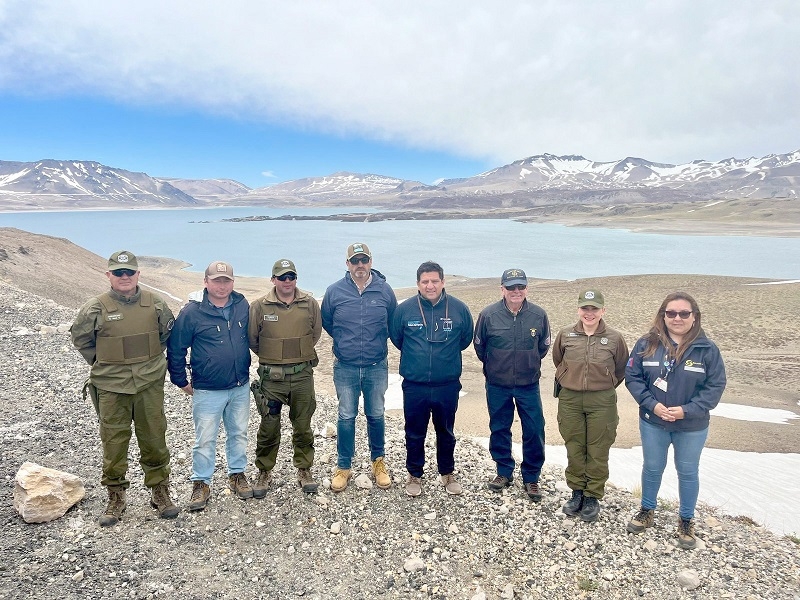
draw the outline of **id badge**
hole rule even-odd
[[[668,388],[668,382],[660,377],[658,377],[654,382],[654,386],[663,391],[663,392],[667,392]]]

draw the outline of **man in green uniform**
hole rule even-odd
[[[259,474],[253,488],[254,498],[264,498],[271,481],[271,473],[275,465],[281,436],[281,409],[285,403],[289,408],[289,416],[293,429],[293,463],[297,470],[298,483],[305,493],[315,493],[318,486],[311,473],[314,456],[313,433],[311,427],[311,419],[316,407],[313,372],[318,360],[314,347],[321,336],[322,324],[319,304],[311,294],[296,288],[297,273],[294,262],[282,258],[273,265],[271,282],[275,285],[269,293],[250,304],[248,335],[250,348],[259,358],[259,384],[255,395],[261,421],[257,435],[256,464]]]
[[[166,422],[164,411],[164,383],[167,364],[163,353],[174,319],[171,310],[159,296],[138,286],[139,272],[137,259],[130,251],[120,251],[110,255],[107,274],[111,287],[109,291],[87,302],[80,310],[71,328],[72,342],[91,367],[90,381],[96,392],[99,427],[103,450],[103,476],[101,482],[108,490],[109,502],[104,514],[98,519],[101,526],[116,525],[126,507],[128,451],[133,421],[141,456],[140,461],[146,486],[151,489],[151,504],[162,518],[175,518],[179,511],[170,498],[169,487],[170,457],[165,438]]]

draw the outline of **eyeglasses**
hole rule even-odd
[[[296,280],[297,277],[295,273],[285,273],[285,274],[278,276],[275,278],[281,281],[292,281]]]
[[[515,285],[504,286],[506,290],[511,291],[521,291],[526,289],[528,285],[520,284],[513,284]]]
[[[692,311],[687,310],[679,311],[669,310],[665,310],[665,314],[666,318],[673,319],[679,316],[682,320],[688,319],[692,315]]]
[[[364,256],[360,258],[358,257],[353,257],[349,259],[349,262],[353,265],[363,264],[367,264],[371,261],[371,257]]]
[[[128,276],[131,277],[135,275],[136,271],[131,269],[124,268],[122,269],[116,269],[111,271],[112,275],[116,277]]]

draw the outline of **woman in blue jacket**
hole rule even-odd
[[[701,314],[695,299],[683,292],[673,292],[662,302],[649,333],[638,340],[629,358],[625,374],[626,386],[640,406],[640,427],[643,455],[641,508],[626,526],[629,532],[638,533],[653,525],[658,492],[666,465],[668,448],[672,444],[679,485],[679,501],[678,545],[688,550],[696,546],[693,519],[699,491],[699,459],[707,437],[711,410],[717,406],[726,384],[725,368],[718,348],[705,334],[701,326]]]

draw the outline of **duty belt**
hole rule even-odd
[[[284,375],[291,375],[296,374],[300,372],[308,366],[309,362],[308,361],[304,362],[291,365],[262,365],[266,374],[269,376],[272,371],[282,371]]]

